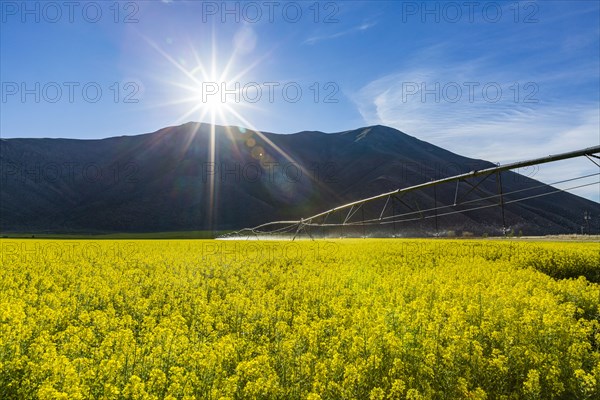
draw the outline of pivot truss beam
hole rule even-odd
[[[474,170],[470,172],[435,180],[404,188],[400,188],[395,190],[345,204],[297,221],[274,221],[251,228],[247,228],[221,236],[220,238],[247,236],[266,234],[293,234],[294,240],[299,233],[304,232],[310,236],[310,226],[322,226],[374,225],[392,223],[428,218],[432,216],[423,216],[426,211],[435,211],[436,225],[438,216],[468,211],[468,210],[457,211],[438,214],[437,210],[468,203],[473,201],[457,202],[458,196],[459,184],[466,181],[472,188],[461,199],[475,190],[482,193],[478,186],[489,177],[493,175],[497,177],[498,194],[487,197],[482,199],[495,199],[499,202],[491,206],[501,206],[503,223],[504,225],[504,205],[515,202],[541,196],[540,195],[525,197],[518,200],[505,201],[504,197],[509,193],[503,193],[502,187],[501,172],[584,156],[600,167],[592,158],[600,159],[596,154],[600,152],[600,145],[587,148],[534,159],[506,164],[480,170]],[[417,205],[418,210],[406,213],[384,217],[386,210],[390,209],[394,210],[396,201],[408,206],[401,198],[407,193],[431,187],[435,188],[439,185],[456,181],[456,190],[453,205],[437,207],[437,200],[434,208],[421,210]],[[385,199],[385,203],[378,217],[374,219],[364,220],[364,206],[368,203]],[[340,223],[326,223],[327,218],[331,215],[342,211],[346,214]],[[362,221],[352,223],[351,219],[358,211],[362,212],[363,217]],[[550,185],[593,176],[598,176],[599,174],[590,174],[582,177],[556,182]],[[515,193],[537,188],[549,186],[544,184],[525,189],[518,190],[510,193]],[[478,177],[484,177],[475,185],[466,180]],[[416,218],[398,220],[397,217],[419,214]],[[274,226],[284,226],[277,229],[264,230]],[[556,193],[563,190],[555,190],[541,195]],[[490,205],[471,208],[470,210],[481,209]]]

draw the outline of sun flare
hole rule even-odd
[[[149,45],[153,48],[177,70],[166,73],[161,70],[161,77],[168,76],[166,83],[173,89],[170,94],[173,100],[163,103],[162,107],[177,106],[183,111],[176,123],[184,123],[191,120],[210,124],[210,137],[208,145],[208,161],[212,164],[216,162],[217,125],[225,126],[230,140],[234,140],[230,128],[235,125],[251,131],[262,144],[246,142],[252,158],[260,161],[276,160],[293,165],[299,165],[292,157],[260,131],[242,114],[242,109],[260,110],[256,103],[265,87],[255,82],[249,72],[256,68],[265,58],[270,57],[271,52],[266,52],[257,58],[249,59],[248,44],[244,41],[238,40],[226,62],[218,56],[216,41],[213,37],[210,55],[200,56],[197,48],[191,45],[187,48],[166,51],[150,39],[145,38]],[[207,183],[207,215],[212,216],[214,212],[215,195],[217,183],[212,175]],[[324,191],[330,192],[329,188],[312,178],[310,180]],[[311,176],[310,170],[300,167],[304,176]],[[245,56],[243,60],[237,57],[241,55]]]
[[[248,121],[240,114],[240,108],[252,106],[240,100],[240,81],[244,80],[249,71],[255,67],[260,60],[253,62],[245,62],[246,68],[240,71],[236,66],[238,62],[238,52],[234,49],[225,62],[218,56],[215,43],[210,55],[201,56],[194,46],[167,52],[152,40],[146,38],[147,43],[173,66],[176,70],[166,74],[166,82],[171,89],[168,95],[169,100],[160,106],[165,107],[176,106],[181,108],[181,114],[176,122],[185,122],[189,120],[205,121],[224,125],[241,124],[248,124]],[[164,71],[159,78],[164,80]],[[184,54],[186,58],[177,55]]]

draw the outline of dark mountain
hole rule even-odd
[[[447,176],[493,166],[490,162],[463,157],[385,126],[374,126],[340,133],[304,132],[287,135],[257,132],[235,127],[214,126],[214,136],[208,124],[190,123],[136,136],[124,136],[98,140],[39,139],[0,139],[1,184],[0,207],[0,231],[5,232],[88,232],[136,232],[234,229],[256,225],[273,220],[306,217],[346,202]],[[599,204],[565,192],[505,205],[505,222],[510,228],[527,234],[570,233],[579,231],[584,210],[598,216]],[[502,227],[502,214],[497,206],[472,212],[439,217],[439,229],[496,234]],[[454,184],[409,194],[401,199],[397,211],[423,210],[437,204],[453,204],[456,188]],[[553,189],[534,180],[512,172],[502,173],[503,192],[508,193],[506,200],[543,193]],[[490,177],[469,195],[473,198],[496,194],[497,182]],[[433,219],[406,224],[406,233],[427,234],[433,229]],[[468,193],[470,186],[461,183],[459,195]],[[509,192],[540,186],[518,195]]]

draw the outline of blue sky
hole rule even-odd
[[[246,126],[264,131],[287,133],[308,130],[335,132],[375,124],[385,124],[463,155],[499,162],[508,162],[600,144],[600,1],[543,1],[413,2],[407,1],[267,2],[184,2],[172,1],[75,2],[71,7],[60,1],[39,2],[1,1],[0,76],[2,87],[0,130],[2,137],[44,137],[97,138],[144,133],[193,120]],[[588,160],[577,160],[540,168],[535,177],[551,183],[555,178],[598,171]],[[598,202],[597,186],[577,192]]]

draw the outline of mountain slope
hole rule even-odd
[[[305,217],[349,201],[451,175],[492,166],[489,162],[463,157],[388,127],[375,126],[337,133],[304,132],[288,135],[256,132],[240,128],[216,126],[214,130],[214,162],[211,156],[211,127],[205,124],[189,123],[180,126],[165,128],[153,133],[96,140],[38,139],[6,139],[0,141],[0,155],[2,186],[0,197],[0,231],[5,232],[137,232],[183,230],[232,229],[256,225],[273,220]],[[527,234],[578,232],[583,211],[600,212],[599,204],[567,193],[560,193],[505,206],[506,224]],[[502,225],[501,213],[497,207],[464,214],[456,214],[439,219],[443,229],[497,233]],[[435,204],[452,204],[456,187],[452,185],[408,194],[398,206],[404,210],[429,208]],[[508,171],[502,175],[504,192],[509,192],[542,184]],[[433,220],[416,221],[405,229],[416,234],[425,234],[432,229]],[[496,182],[490,178],[478,187],[490,196],[496,193]],[[549,191],[547,186],[526,193],[530,195]],[[459,193],[468,193],[469,186],[461,183]]]

